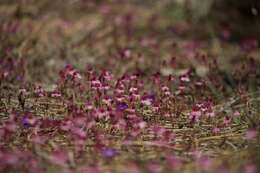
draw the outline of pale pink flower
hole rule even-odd
[[[137,165],[132,163],[130,164],[128,164],[124,169],[123,173],[140,173],[141,172]]]
[[[212,131],[213,131],[214,134],[216,134],[220,132],[220,129],[218,127],[214,127]]]
[[[138,125],[140,129],[144,129],[146,127],[147,123],[144,121],[142,121],[138,123]]]
[[[236,118],[240,117],[240,112],[236,111],[233,113],[233,117]]]
[[[64,166],[68,160],[68,156],[67,155],[64,151],[60,150],[55,150],[57,151],[54,151],[49,155],[48,160],[51,161],[49,162],[60,166]]]
[[[163,86],[162,88],[162,92],[163,90],[164,92],[169,91],[169,88],[167,86]]]
[[[209,170],[213,164],[213,160],[210,158],[206,156],[201,156],[203,157],[200,157],[198,161],[199,161],[199,163],[200,167],[204,169],[205,170]]]
[[[171,169],[175,170],[179,168],[183,165],[183,161],[179,158],[176,156],[172,155],[168,155],[166,158],[167,163]]]
[[[225,116],[223,122],[225,126],[228,126],[231,122],[231,118],[226,116],[226,118]]]
[[[138,88],[134,87],[131,87],[129,90],[130,93],[134,93],[138,91]]]
[[[244,138],[247,140],[252,141],[250,140],[255,140],[257,136],[257,131],[254,129],[248,129],[245,134]]]
[[[256,165],[249,163],[245,165],[244,168],[244,173],[256,173],[257,172]]]
[[[154,173],[158,173],[162,172],[162,166],[159,164],[155,163],[151,163],[147,165],[149,166],[147,167],[149,171],[149,172]]]
[[[54,91],[51,93],[51,97],[61,97],[61,93],[58,92],[58,91]]]
[[[181,79],[180,80],[183,82],[190,82],[190,78],[187,76],[183,76],[179,78]]]

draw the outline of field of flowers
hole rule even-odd
[[[260,172],[260,51],[257,38],[251,35],[237,39],[231,26],[218,24],[218,19],[208,20],[181,6],[167,0],[156,1],[148,0],[144,2],[136,0],[63,0],[3,0],[0,4],[0,172],[7,173],[138,173],[256,173]]]

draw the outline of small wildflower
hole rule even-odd
[[[94,108],[95,107],[91,104],[87,102],[85,104],[86,109],[89,110],[93,110]]]
[[[139,90],[137,88],[133,87],[132,86],[129,90],[130,93],[135,93]]]
[[[174,155],[167,155],[166,158],[167,163],[170,168],[174,170],[175,170],[181,167],[183,163],[183,161],[181,159]]]
[[[143,105],[149,106],[153,104],[155,100],[155,96],[153,95],[145,95],[147,96],[143,96],[141,102]]]
[[[149,172],[154,173],[160,173],[162,170],[162,166],[160,164],[156,163],[150,163],[149,165],[148,163],[148,168]]]
[[[224,125],[227,126],[231,123],[231,118],[226,116],[223,121]]]
[[[33,126],[34,124],[35,126],[36,120],[35,118],[30,118],[25,116],[22,120],[22,123],[25,128],[28,128]]]
[[[239,111],[235,111],[233,114],[234,119],[235,118],[238,118],[240,116],[240,112]]]
[[[54,97],[58,98],[56,97],[61,97],[61,93],[57,92],[59,91],[54,91],[50,94],[52,95],[50,96],[56,98]]]
[[[257,171],[256,165],[255,165],[251,163],[247,163],[244,167],[244,173],[256,173]]]
[[[102,102],[108,106],[110,106],[112,102],[112,99],[108,97],[107,97],[103,99],[102,98]]]
[[[91,88],[96,89],[100,88],[102,85],[102,83],[98,80],[92,80],[91,83]]]
[[[179,78],[181,79],[180,80],[183,82],[190,82],[190,78],[187,76],[183,76]]]
[[[218,127],[214,127],[212,131],[215,135],[216,134],[220,132],[220,129]]]
[[[138,123],[138,125],[140,129],[144,129],[146,127],[147,123],[144,121],[142,121]]]
[[[102,156],[105,158],[109,159],[114,157],[118,154],[116,150],[112,148],[104,148],[102,151]]]
[[[255,140],[257,136],[257,131],[254,129],[250,129],[246,131],[244,138],[249,141]]]
[[[163,90],[164,92],[169,91],[169,88],[167,86],[163,86],[162,88],[162,92]]]
[[[51,161],[49,162],[60,166],[64,166],[68,160],[68,156],[67,156],[66,152],[65,152],[61,150],[56,150],[55,151],[54,150],[50,156],[49,154],[48,160]]]
[[[119,111],[123,111],[127,109],[128,107],[128,105],[124,102],[120,102],[118,103],[117,104],[117,110]]]
[[[210,158],[206,156],[201,156],[198,160],[200,167],[204,169],[205,170],[209,170],[213,163],[213,160]]]

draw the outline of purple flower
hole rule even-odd
[[[128,105],[124,102],[121,102],[117,103],[117,110],[122,111],[123,111],[128,108]]]
[[[117,151],[115,149],[111,148],[106,148],[102,150],[102,156],[106,158],[113,158],[116,154],[117,156]]]
[[[31,126],[29,122],[28,123],[28,118],[24,117],[26,118],[23,118],[22,123],[25,128],[29,128]]]
[[[36,121],[36,119],[27,117],[25,116],[22,120],[22,125],[26,128],[32,127],[34,125]]]
[[[31,123],[29,118],[27,117],[23,117],[22,122],[23,126],[26,128],[28,128],[32,126],[32,123]]]

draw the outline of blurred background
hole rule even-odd
[[[223,68],[228,71],[230,67],[227,62],[235,63],[249,57],[257,58],[259,54],[258,45],[260,38],[260,24],[259,20],[260,0],[254,0],[157,0],[42,0],[0,0],[0,30],[1,52],[8,52],[14,57],[26,59],[27,79],[46,83],[55,81],[58,69],[69,63],[84,69],[87,63],[97,67],[103,67],[105,63],[107,68],[117,69],[119,75],[134,68],[138,68],[144,71],[158,70],[153,64],[162,64],[177,56],[193,57],[200,49],[212,57],[217,57]],[[191,60],[179,64],[190,64]],[[125,65],[129,58],[131,63]],[[121,68],[123,63],[125,68]]]
[[[131,4],[140,7],[151,9],[156,13],[160,13],[165,17],[174,19],[175,20],[186,20],[190,22],[200,23],[201,22],[212,22],[210,24],[223,25],[235,32],[237,37],[242,36],[256,36],[259,32],[259,25],[258,18],[259,20],[260,0],[254,0],[241,1],[233,0],[159,0],[161,1],[153,0],[147,0],[143,1],[137,0],[56,0],[58,1],[44,0],[40,1],[34,0],[1,0],[0,4],[1,6],[1,12],[4,13],[8,11],[8,8],[15,8],[16,12],[15,14],[17,18],[27,17],[31,17],[33,18],[41,16],[49,12],[61,14],[65,18],[72,17],[72,15],[79,14],[83,15],[95,11],[101,4],[116,4],[122,7],[127,4]]]

